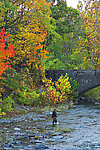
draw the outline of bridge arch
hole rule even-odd
[[[75,80],[79,83],[79,87],[78,91],[79,93],[79,97],[80,97],[85,93],[92,89],[97,87],[100,86],[100,70],[46,70],[46,77],[48,78],[52,78],[54,82],[55,81],[62,75],[60,74],[65,75],[67,73],[69,77],[73,79],[74,80]]]

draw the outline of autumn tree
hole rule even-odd
[[[82,31],[83,29],[85,34],[83,35],[86,37],[80,37],[80,39],[78,45],[79,43],[79,49],[78,47],[77,51],[80,55],[82,59],[83,63],[82,69],[83,68],[85,68],[100,69],[100,43],[99,45],[100,41],[100,16],[99,18],[100,14],[100,9],[99,11],[100,7],[99,8],[100,4],[100,1],[96,0],[88,0],[90,1],[84,0],[84,4],[83,5],[81,1],[79,1],[78,9],[80,10],[81,20],[83,24],[82,29]]]
[[[3,28],[0,33],[0,79],[2,74],[6,69],[7,69],[11,67],[9,63],[9,58],[14,56],[15,55],[14,46],[11,44],[10,44],[8,40],[9,34],[6,34],[5,29]]]
[[[0,2],[1,12],[1,18],[0,28],[5,27],[6,31],[12,33],[11,41],[13,42],[15,47],[16,47],[16,57],[10,61],[14,62],[11,64],[14,64],[19,67],[23,66],[23,64],[31,65],[33,63],[35,68],[40,68],[40,70],[43,66],[42,61],[46,56],[47,52],[45,49],[44,41],[45,41],[47,34],[48,29],[51,33],[52,31],[50,24],[51,17],[50,16],[50,12],[49,5],[51,5],[44,0],[31,0],[33,1],[27,0],[25,1],[21,0],[15,1],[17,0],[9,0],[11,1],[6,0]]]

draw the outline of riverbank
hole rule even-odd
[[[71,102],[67,104],[60,104],[53,106],[55,105],[49,106],[41,106],[43,105],[35,107],[33,106],[22,106],[18,104],[17,103],[15,107],[14,107],[13,111],[9,112],[5,115],[4,116],[0,116],[0,119],[3,118],[9,119],[13,117],[18,117],[16,116],[20,117],[22,115],[27,115],[29,113],[34,113],[34,112],[38,114],[43,112],[47,111],[51,112],[56,108],[58,112],[61,112],[70,108],[73,107],[73,102]]]

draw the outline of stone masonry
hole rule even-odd
[[[67,73],[70,79],[71,77],[72,79],[77,81],[79,84],[79,88],[78,93],[79,91],[79,97],[81,96],[86,92],[87,92],[92,89],[98,86],[100,86],[100,70],[46,70],[46,77],[48,78],[52,78],[53,81],[55,81],[62,75],[60,74],[65,75]]]

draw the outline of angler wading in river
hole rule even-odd
[[[52,112],[53,124],[53,125],[57,123],[57,115],[56,110],[55,108],[53,112]]]

